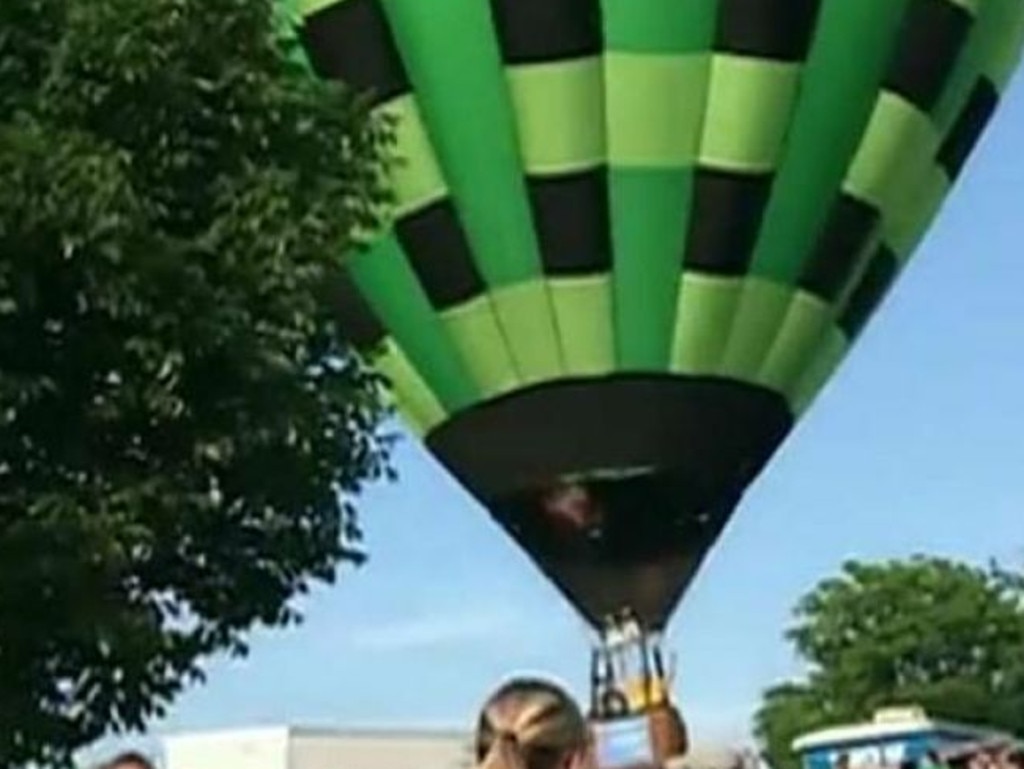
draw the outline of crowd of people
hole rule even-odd
[[[988,740],[981,742],[966,743],[950,746],[942,750],[932,750],[920,759],[908,759],[901,762],[896,766],[861,764],[854,769],[1024,769],[1024,748],[1018,743],[1007,740]],[[842,754],[835,762],[834,769],[851,769],[849,757]]]
[[[941,758],[942,765],[951,769],[1024,769],[1024,748],[1019,744],[1010,744],[1004,741],[992,741],[992,742],[970,745],[948,751]]]
[[[485,704],[479,716],[474,743],[476,769],[595,769],[589,728],[585,716],[572,698],[557,685],[537,679],[517,679],[503,685]],[[140,753],[124,753],[101,765],[98,769],[155,769],[155,764]]]
[[[557,685],[543,680],[520,678],[504,684],[486,702],[479,715],[474,742],[475,769],[598,769],[591,729],[584,714],[570,695]],[[897,766],[875,766],[858,765],[855,769],[1024,769],[1024,745],[1004,740],[955,745],[941,751],[932,751],[920,759],[903,761]],[[739,753],[728,758],[708,761],[681,761],[666,769],[740,769],[747,764]],[[97,769],[157,769],[152,761],[140,753],[122,753]],[[832,769],[851,769],[850,756],[843,754],[836,759]]]

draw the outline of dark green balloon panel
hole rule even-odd
[[[661,627],[749,485],[836,368],[913,253],[991,117],[1019,57],[1024,30],[1024,0],[298,0],[287,8],[314,72],[369,91],[377,108],[397,117],[396,206],[384,232],[367,251],[349,256],[338,300],[351,338],[393,382],[400,408],[440,460],[481,501],[590,621],[630,603],[652,625]]]

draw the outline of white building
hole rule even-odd
[[[334,730],[282,726],[178,735],[164,739],[164,766],[168,769],[468,769],[472,764],[470,737],[466,732],[414,730]]]
[[[324,729],[281,726],[186,734],[168,737],[163,740],[164,769],[473,769],[472,738],[468,732],[451,730],[379,729]],[[741,752],[723,746],[697,745],[684,760],[673,763],[677,769],[746,769],[754,765]]]

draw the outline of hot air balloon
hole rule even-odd
[[[395,207],[371,247],[348,256],[337,302],[351,340],[392,382],[398,406],[435,457],[478,500],[597,631],[640,629],[649,681],[664,678],[656,638],[750,485],[841,362],[912,255],[994,112],[1019,56],[1024,30],[1023,0],[292,0],[292,22],[314,72],[366,91],[376,108],[396,120]]]

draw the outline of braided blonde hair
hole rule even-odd
[[[476,738],[476,758],[479,769],[559,769],[569,760],[584,753],[590,742],[589,731],[585,720],[576,703],[557,685],[538,679],[518,678],[506,683],[489,698],[480,715]]]

